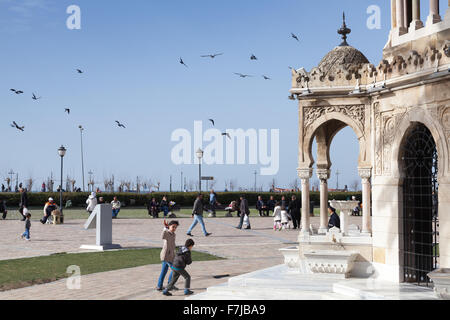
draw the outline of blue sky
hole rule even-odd
[[[348,42],[362,51],[372,63],[378,64],[390,29],[389,1],[344,0],[340,1],[318,0],[314,1],[272,0],[221,1],[203,0],[189,1],[107,0],[0,0],[0,62],[1,66],[0,89],[2,155],[0,159],[0,176],[3,180],[10,169],[20,173],[20,181],[31,176],[40,184],[51,172],[59,178],[59,158],[56,151],[61,144],[66,145],[65,172],[81,183],[81,159],[78,124],[84,125],[85,169],[94,171],[97,183],[113,173],[117,180],[139,176],[146,179],[160,180],[163,189],[169,189],[169,176],[174,175],[174,189],[179,189],[181,171],[191,180],[197,180],[197,165],[174,166],[171,162],[171,133],[178,128],[193,130],[194,121],[214,118],[219,129],[280,129],[280,170],[276,177],[258,177],[258,184],[267,189],[270,181],[275,178],[279,187],[286,187],[296,178],[297,158],[297,104],[287,99],[291,79],[288,66],[313,68],[326,53],[341,42],[336,30],[341,26],[342,10],[346,12],[348,26],[353,30]],[[336,137],[332,147],[333,169],[341,170],[340,185],[349,184],[357,178],[358,147],[356,137],[350,129],[345,129]],[[243,187],[254,187],[254,170],[261,166],[205,166],[204,173],[218,178],[216,189],[223,189],[225,179],[234,179]],[[73,3],[81,7],[82,30],[66,29],[66,8]],[[368,30],[366,8],[374,3],[382,8],[382,29]],[[8,126],[13,121],[26,126],[26,131],[22,133]],[[225,53],[214,60],[200,58],[200,54]],[[255,78],[239,79],[233,72],[252,74]],[[26,93],[18,97],[10,92],[10,88],[22,89]],[[116,127],[114,120],[119,120],[127,126],[126,131]],[[44,98],[36,102],[31,99],[32,91]],[[300,44],[290,37],[292,31],[300,36]],[[177,62],[181,56],[190,68],[184,67]],[[64,112],[64,107],[70,107],[73,113],[68,117]],[[261,74],[270,76],[272,81],[263,81]],[[249,61],[252,53],[258,57],[259,61]],[[83,75],[76,74],[75,68],[85,70]],[[329,184],[336,186],[334,175]]]

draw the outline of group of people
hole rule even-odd
[[[172,201],[168,201],[168,200],[167,196],[163,196],[162,200],[158,203],[156,199],[157,198],[152,198],[147,204],[147,206],[148,214],[154,218],[155,219],[159,218],[159,213],[163,211],[164,217],[165,218],[167,218],[170,214],[170,212],[175,204],[176,203]]]

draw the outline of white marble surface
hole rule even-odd
[[[320,278],[320,276],[288,273],[288,266],[280,265],[270,268],[232,278],[226,283],[209,288],[205,293],[189,297],[188,300],[337,300],[437,300],[432,288],[423,288],[407,284],[399,284],[371,279],[349,279],[345,280]]]

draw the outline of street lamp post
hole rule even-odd
[[[60,205],[61,219],[61,223],[65,222],[64,221],[63,208],[63,193],[62,189],[63,183],[63,159],[65,155],[67,150],[63,147],[65,146],[61,146],[58,150],[58,153],[61,158],[61,175],[60,194]]]
[[[201,193],[202,190],[200,189],[202,188],[201,169],[202,157],[203,159],[204,152],[200,147],[196,153],[197,157],[199,160],[199,192]]]
[[[84,128],[80,125],[79,125],[81,140],[81,153],[82,171],[82,178],[83,188],[83,192],[85,192],[85,186],[84,169],[84,161],[83,144],[83,134]]]

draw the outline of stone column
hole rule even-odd
[[[427,20],[427,25],[429,25],[437,23],[441,21],[441,18],[439,14],[439,0],[430,0],[430,13]]]
[[[396,23],[398,31],[400,35],[406,33],[406,24],[404,19],[405,17],[405,13],[404,0],[396,0],[396,17],[397,23]]]
[[[302,188],[302,205],[301,230],[301,234],[310,235],[310,179],[312,178],[312,174],[313,170],[309,168],[310,169],[298,169],[298,174],[301,180]]]
[[[372,175],[372,168],[359,168],[359,174],[362,179],[362,194],[363,210],[363,214],[362,233],[370,236],[372,232],[371,227],[371,186],[370,179]]]
[[[423,27],[423,24],[421,20],[420,13],[420,0],[413,0],[412,3],[412,21],[409,27],[410,27],[410,30],[417,30]]]
[[[391,0],[391,30],[395,30],[393,29],[397,28],[396,11],[396,0]]]
[[[445,17],[447,20],[450,20],[450,0],[448,0],[448,6]]]
[[[329,204],[328,200],[328,180],[330,177],[330,170],[326,169],[318,169],[317,174],[320,181],[320,225],[318,233],[321,234],[326,234],[328,230],[328,208]]]

